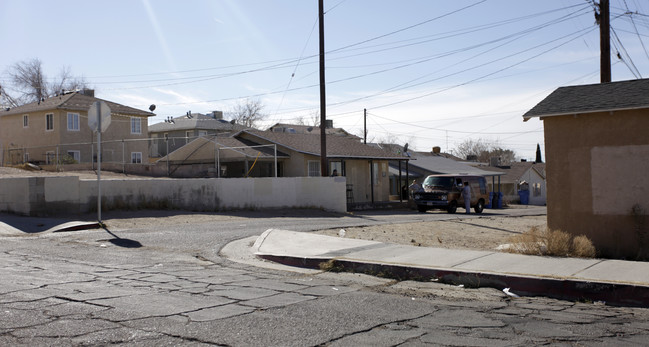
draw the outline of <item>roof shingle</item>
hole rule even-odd
[[[407,157],[377,147],[364,144],[357,139],[341,136],[327,136],[326,145],[326,155],[330,158],[349,158],[382,159],[391,160],[400,159],[407,159]],[[321,156],[320,137],[318,134],[280,133],[266,131],[252,130],[246,130],[234,136],[240,137],[244,134],[248,134],[252,137],[274,143],[295,151],[316,156]]]
[[[634,80],[586,85],[561,87],[557,89],[534,107],[523,115],[524,120],[526,121],[533,117],[542,117],[612,111],[649,108],[649,79]]]
[[[0,116],[36,112],[57,109],[76,111],[88,111],[91,105],[96,101],[105,101],[112,111],[110,113],[134,116],[154,116],[153,113],[141,110],[109,101],[89,96],[76,92],[75,93],[65,94],[48,98],[38,102],[34,102],[6,110],[0,110]]]

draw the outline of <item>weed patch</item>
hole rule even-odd
[[[570,234],[560,230],[542,229],[535,227],[522,234],[514,236],[509,239],[511,245],[508,249],[509,252],[530,255],[553,256],[578,257],[592,258],[596,256],[596,250],[590,239],[583,235],[574,237]]]

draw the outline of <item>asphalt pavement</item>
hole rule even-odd
[[[615,305],[649,307],[649,262],[641,262],[605,259],[594,259],[532,256],[499,252],[408,246],[277,229],[270,229],[259,236],[236,241],[222,248],[221,254],[232,260],[264,267],[274,267],[279,264],[306,271],[310,269],[367,273],[372,275],[403,280],[431,281],[470,288],[485,287],[497,288],[512,296],[541,296],[569,300],[597,301]],[[46,218],[29,218],[3,213],[0,222],[0,235],[16,236],[34,233],[90,229],[100,227],[96,221],[72,221],[68,219]]]

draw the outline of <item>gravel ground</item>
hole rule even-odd
[[[464,218],[458,214],[458,219],[446,221],[438,221],[349,228],[345,228],[345,237],[349,238],[371,240],[382,242],[427,247],[438,247],[456,249],[465,249],[493,251],[500,245],[507,244],[512,236],[520,234],[529,230],[533,227],[545,228],[547,224],[547,216],[503,217],[494,217]],[[317,233],[332,236],[338,236],[340,229],[333,230],[322,230]]]

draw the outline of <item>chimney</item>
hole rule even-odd
[[[82,89],[81,92],[82,95],[91,96],[89,97],[94,97],[95,95],[95,93],[94,89]]]
[[[333,120],[329,119],[328,119],[326,120],[325,121],[325,128],[328,129],[333,128]]]
[[[223,118],[223,112],[221,111],[212,111],[211,114],[212,118],[216,119],[217,120],[222,120]]]
[[[434,146],[432,149],[432,153],[436,154],[440,154],[441,150],[442,149],[438,146]]]

